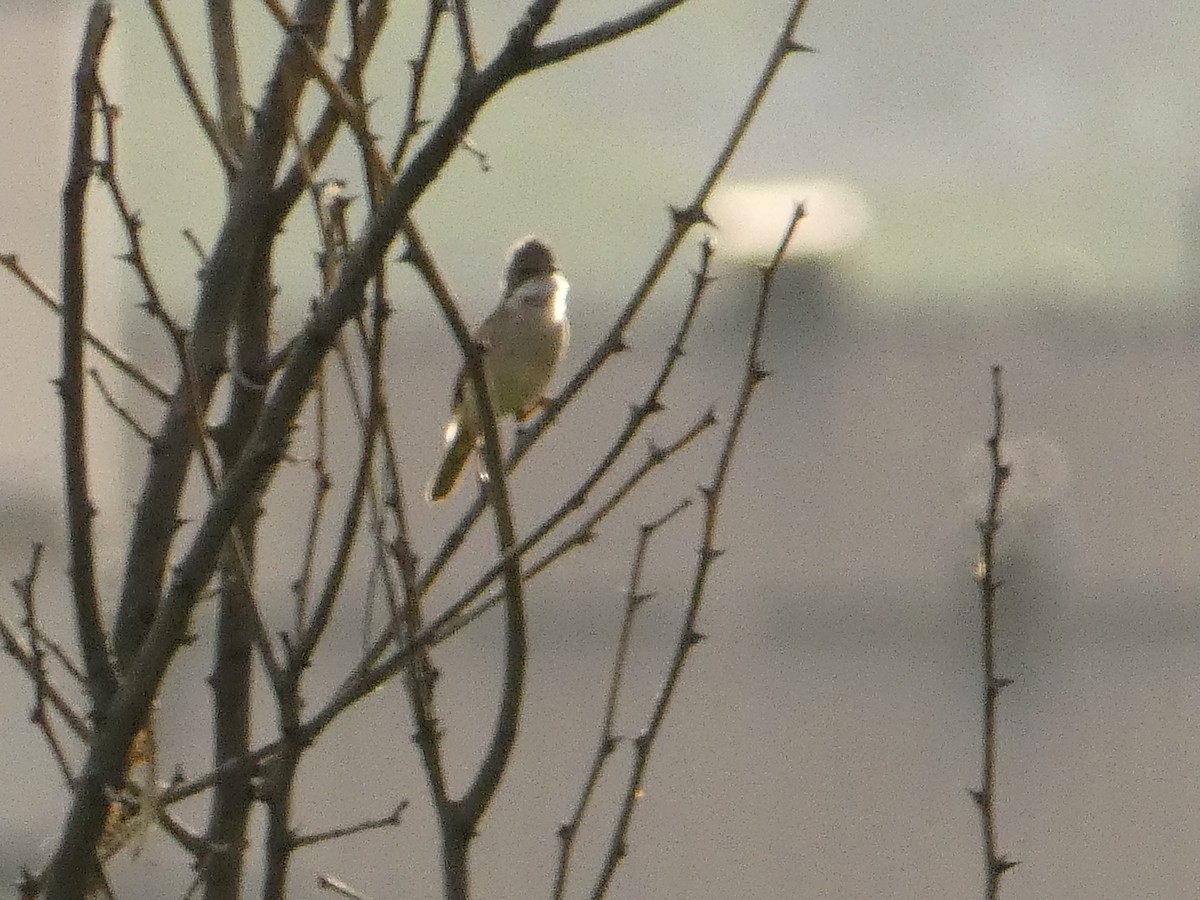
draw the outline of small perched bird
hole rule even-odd
[[[473,331],[473,338],[483,349],[483,366],[492,407],[497,421],[512,415],[520,422],[528,419],[542,402],[544,393],[568,344],[569,330],[566,314],[567,280],[558,269],[550,248],[537,238],[526,237],[511,250],[499,306]],[[443,499],[452,492],[471,455],[484,438],[473,387],[464,365],[455,381],[452,418],[445,428],[445,452],[426,493],[432,503]]]

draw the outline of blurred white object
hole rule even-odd
[[[831,253],[853,246],[863,237],[870,223],[871,217],[866,200],[855,188],[844,182],[823,179],[808,181],[789,180],[731,183],[719,187],[708,205],[709,214],[717,226],[718,244],[725,255],[764,261],[774,253],[797,204],[804,203],[806,215],[788,247],[788,256]]]

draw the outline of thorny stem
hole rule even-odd
[[[986,443],[990,461],[990,484],[984,517],[977,522],[980,539],[980,554],[975,571],[981,607],[981,631],[983,683],[982,700],[983,710],[982,735],[981,788],[969,792],[980,812],[985,866],[985,898],[997,900],[1002,874],[1017,864],[998,850],[995,817],[996,712],[999,693],[1011,680],[997,675],[995,655],[995,602],[1001,583],[996,577],[995,544],[1001,521],[1000,512],[1003,488],[1010,473],[1010,467],[1002,461],[1001,451],[1004,417],[1001,366],[993,365],[992,372],[993,430]]]

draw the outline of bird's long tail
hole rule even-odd
[[[447,445],[440,464],[427,490],[427,497],[430,502],[437,502],[444,499],[453,491],[469,459],[475,444],[475,438],[467,429],[459,427]]]

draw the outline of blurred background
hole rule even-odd
[[[1177,0],[1140,7],[1114,2],[817,3],[797,34],[820,51],[787,63],[712,207],[720,273],[653,437],[667,442],[711,403],[728,413],[738,385],[755,285],[752,265],[773,247],[795,200],[809,204],[771,312],[764,360],[771,369],[747,425],[719,532],[724,547],[699,624],[709,638],[693,656],[655,756],[612,897],[974,896],[983,881],[977,812],[966,791],[979,783],[978,607],[970,574],[987,475],[982,443],[990,426],[989,365],[1004,364],[1012,477],[1001,536],[1000,669],[1018,680],[1001,698],[998,807],[1001,848],[1022,863],[1003,881],[1006,898],[1189,897],[1200,874],[1197,701],[1200,564],[1200,161],[1200,7]],[[668,204],[686,204],[722,143],[775,38],[787,3],[698,0],[632,39],[514,84],[471,132],[491,171],[461,152],[416,212],[466,311],[478,319],[493,305],[505,248],[533,230],[551,241],[572,284],[570,371],[585,359],[642,274],[666,228]],[[635,505],[562,567],[530,585],[530,696],[515,759],[474,854],[480,896],[518,898],[549,893],[560,823],[569,813],[595,740],[637,526],[710,477],[716,437],[652,480]],[[440,896],[432,826],[400,690],[390,686],[360,705],[316,748],[303,772],[299,830],[314,831],[387,812],[404,796],[414,802],[400,829],[313,848],[295,859],[295,897],[318,896],[313,872],[343,876],[368,896]],[[123,4],[104,67],[111,97],[122,106],[120,164],[162,290],[183,317],[194,302],[196,258],[180,229],[211,245],[225,195],[145,10]],[[4,191],[0,243],[57,294],[58,198],[65,162],[70,77],[86,4],[0,0],[0,162]],[[31,540],[50,544],[39,595],[45,619],[66,637],[55,321],[7,274],[0,278],[0,421],[0,568],[6,581],[25,572]],[[654,371],[687,295],[695,239],[672,266],[619,357],[515,476],[519,523],[534,523],[595,460]],[[419,551],[428,559],[469,498],[427,510],[416,497],[435,458],[457,351],[423,292],[396,266],[390,383]],[[0,880],[44,859],[54,844],[65,793],[28,716],[30,687],[8,658],[0,664],[7,777],[0,782]],[[656,542],[619,725],[635,735],[660,682],[682,611],[699,531],[695,515],[670,524]],[[461,779],[471,772],[495,711],[500,627],[489,617],[439,653],[448,754]],[[121,234],[97,188],[93,194],[90,327],[170,381],[170,358],[123,267]],[[125,528],[144,469],[145,451],[92,396],[93,461],[107,597],[119,587]],[[161,707],[163,767],[206,771],[210,610],[200,609],[197,645],[178,657]],[[292,465],[270,498],[261,593],[284,628],[311,473]],[[370,73],[376,129],[390,135],[401,117],[422,2],[400,3]],[[290,334],[316,290],[315,239],[305,213],[293,217],[277,260],[280,338]],[[160,833],[135,861],[112,866],[123,896],[182,895],[191,876]],[[310,680],[315,706],[357,656],[367,609],[350,599]],[[588,888],[629,758],[627,745],[614,758],[585,833],[571,894]],[[278,31],[253,2],[238,8],[248,95],[256,96],[271,63]],[[170,4],[198,79],[207,84],[201,4]],[[474,4],[482,54],[497,47],[523,2]],[[484,528],[433,599],[445,603],[485,565],[492,538]],[[629,7],[610,1],[566,4],[552,31],[564,34]],[[430,105],[453,89],[452,51],[435,60]],[[355,180],[359,165],[347,151],[326,168]],[[274,735],[268,698],[261,696],[260,739]],[[127,398],[153,430],[154,408]],[[198,827],[202,802],[180,809]]]

